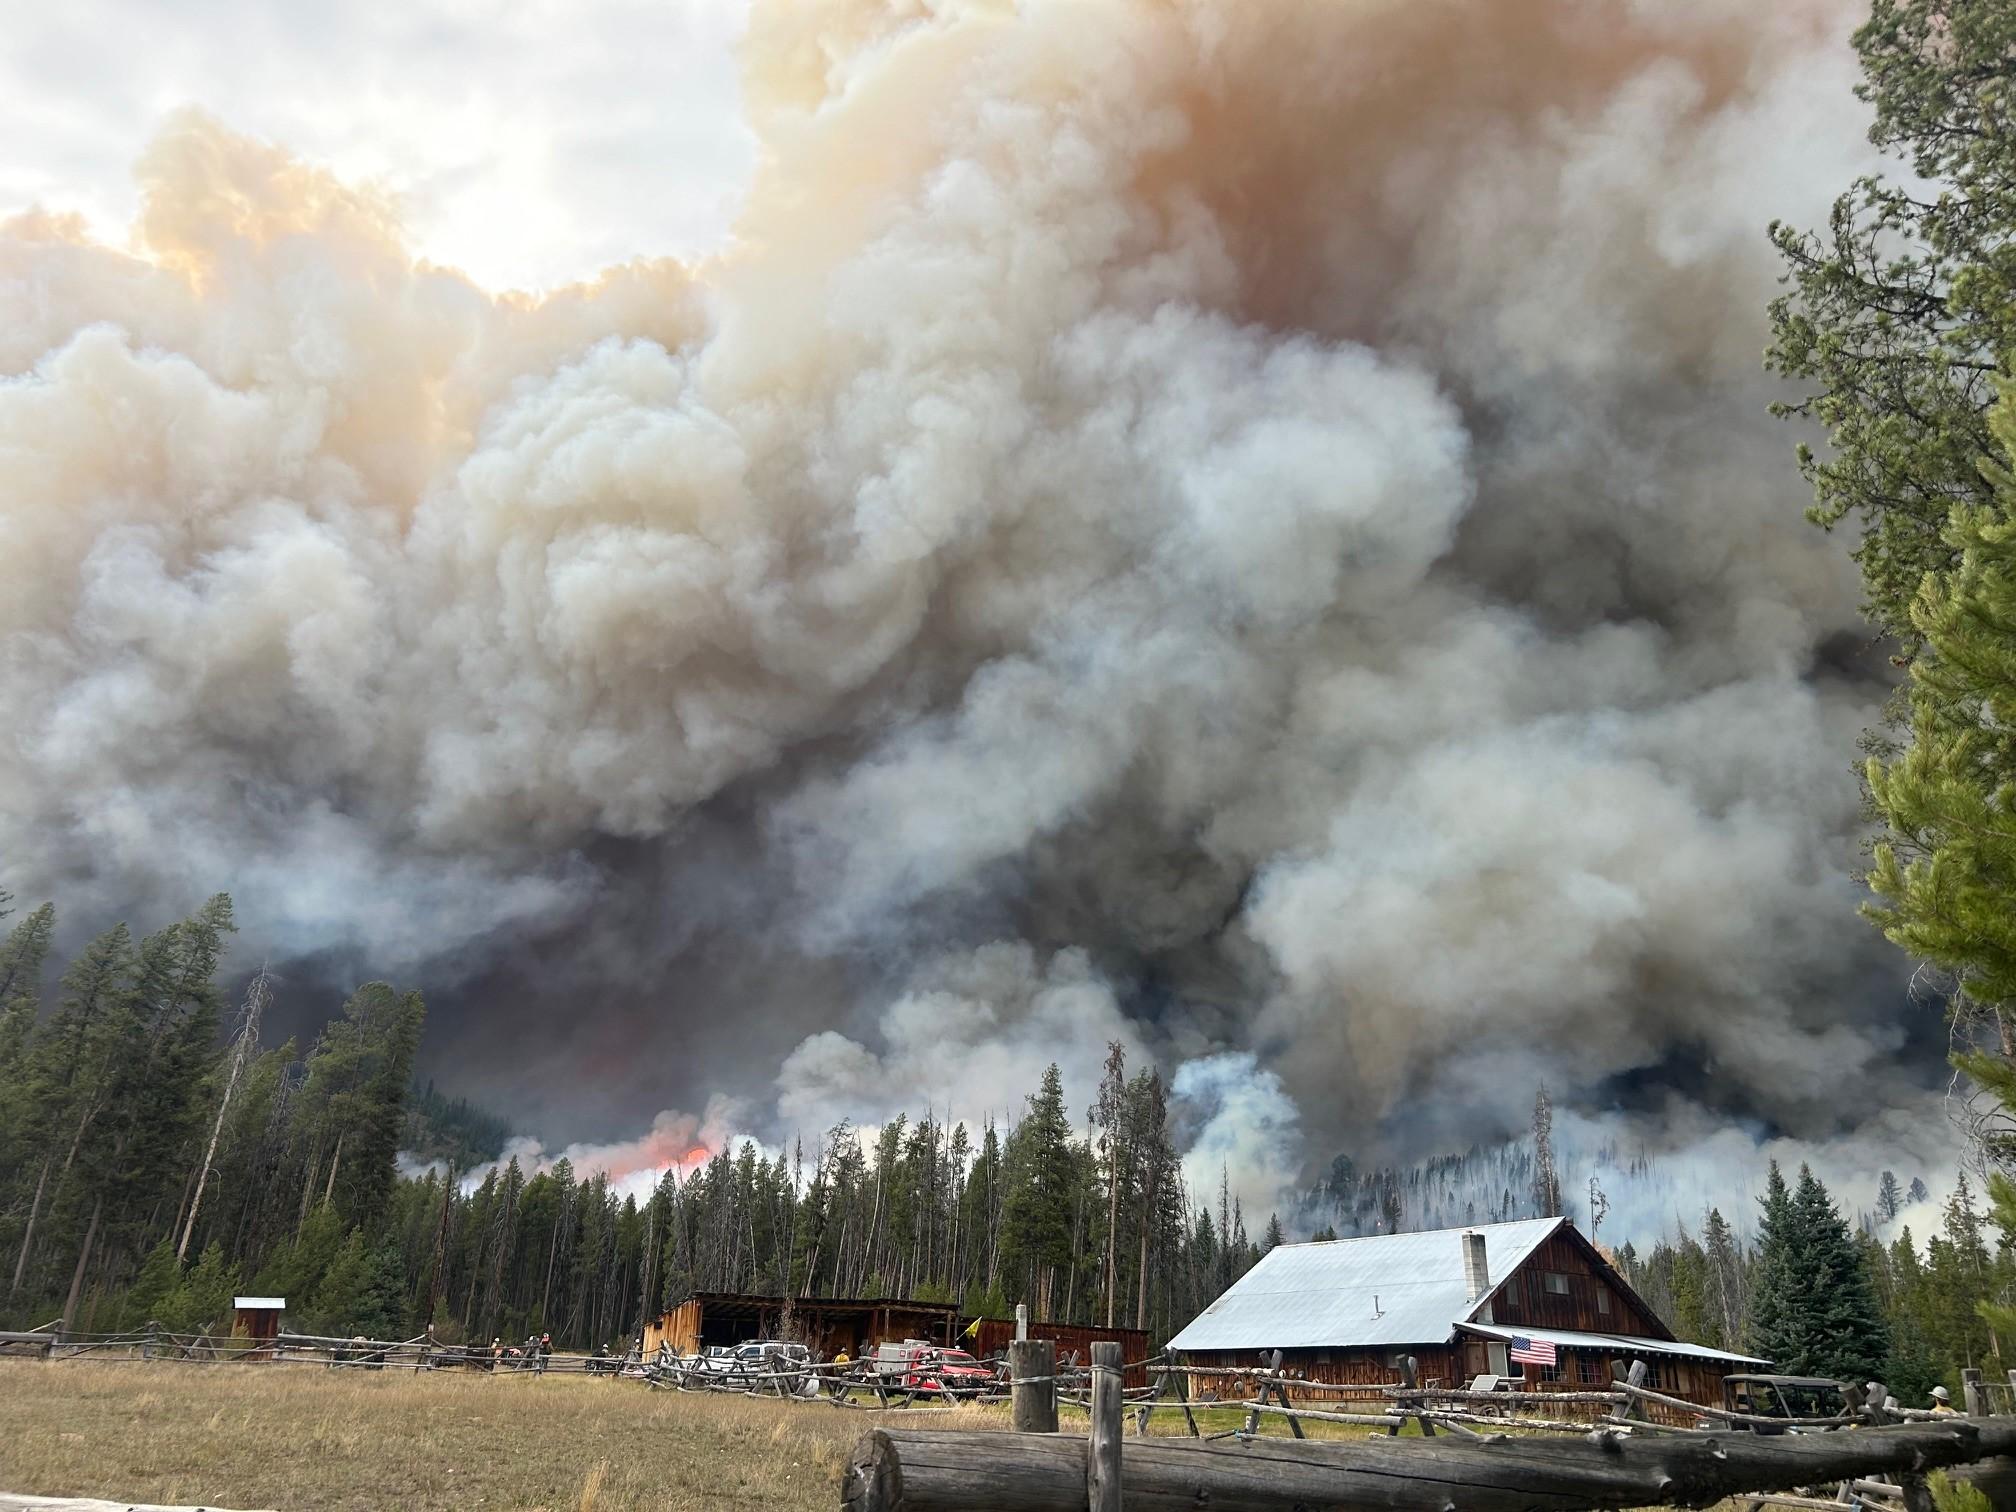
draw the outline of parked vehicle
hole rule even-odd
[[[1726,1410],[1742,1415],[1731,1426],[1764,1434],[1779,1434],[1796,1430],[1785,1420],[1833,1417],[1843,1412],[1844,1404],[1840,1384],[1830,1379],[1758,1374],[1734,1374],[1724,1377],[1722,1385]]]
[[[917,1361],[927,1352],[938,1347],[931,1340],[911,1338],[898,1342],[887,1342],[876,1345],[872,1359],[872,1373],[888,1384],[893,1385],[912,1372]]]
[[[965,1350],[925,1344],[921,1348],[911,1349],[903,1359],[901,1373],[891,1384],[908,1391],[954,1398],[979,1395],[992,1387],[996,1379],[995,1368],[976,1359]]]

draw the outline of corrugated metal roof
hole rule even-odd
[[[1635,1354],[1652,1353],[1751,1365],[1768,1365],[1769,1361],[1682,1341],[1672,1342],[1639,1337],[1545,1329],[1512,1328],[1507,1326],[1465,1323],[1460,1326],[1463,1331],[1505,1341],[1518,1337],[1553,1343],[1558,1347],[1600,1351],[1606,1354],[1629,1356]]]
[[[1515,1270],[1564,1220],[1557,1217],[1461,1228],[1278,1246],[1169,1342],[1171,1349],[1197,1351],[1438,1343],[1447,1340],[1477,1305],[1467,1297],[1459,1235],[1474,1231],[1486,1237],[1488,1271],[1494,1285]]]

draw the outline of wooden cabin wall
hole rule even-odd
[[[690,1300],[648,1323],[644,1331],[643,1349],[646,1357],[655,1355],[661,1343],[668,1344],[676,1355],[689,1356],[698,1353],[701,1318],[701,1304],[696,1300]]]
[[[1528,1327],[1665,1339],[1672,1336],[1588,1257],[1588,1252],[1565,1233],[1557,1232],[1544,1241],[1492,1294],[1490,1321],[1500,1326]],[[1547,1290],[1547,1277],[1549,1273],[1566,1278],[1567,1294]]]
[[[1081,1364],[1089,1360],[1091,1343],[1116,1340],[1122,1347],[1123,1372],[1127,1386],[1149,1385],[1148,1373],[1141,1366],[1149,1354],[1149,1340],[1145,1330],[1062,1324],[1031,1321],[1028,1326],[1028,1337],[1054,1343],[1059,1362],[1075,1351]],[[1015,1335],[1016,1324],[1010,1319],[981,1318],[972,1334],[962,1334],[959,1341],[979,1357],[1004,1356]]]
[[[1399,1360],[1410,1354],[1417,1360],[1417,1378],[1422,1384],[1459,1385],[1454,1373],[1458,1363],[1458,1350],[1438,1345],[1283,1350],[1282,1370],[1294,1379],[1367,1388],[1401,1384]],[[1253,1395],[1253,1381],[1235,1375],[1209,1376],[1210,1369],[1252,1370],[1266,1367],[1273,1351],[1192,1351],[1182,1354],[1182,1362],[1208,1374],[1190,1377],[1189,1388],[1193,1398],[1208,1390],[1221,1400],[1241,1400]]]
[[[1460,1388],[1489,1370],[1487,1340],[1471,1337],[1453,1345],[1283,1351],[1282,1370],[1293,1379],[1363,1387],[1368,1398],[1376,1387],[1398,1385],[1402,1376],[1396,1360],[1410,1353],[1417,1359],[1420,1384]],[[1727,1364],[1647,1354],[1632,1356],[1644,1360],[1650,1373],[1647,1383],[1652,1388],[1700,1405],[1722,1406],[1722,1378],[1733,1368]],[[1221,1401],[1242,1401],[1253,1396],[1254,1381],[1228,1372],[1265,1368],[1272,1351],[1185,1352],[1181,1361],[1206,1373],[1188,1379],[1193,1401],[1208,1391]],[[1609,1388],[1611,1355],[1562,1349],[1552,1380],[1544,1379],[1541,1367],[1527,1366],[1522,1390],[1533,1395]],[[1548,1409],[1549,1415],[1599,1417],[1608,1409],[1587,1405],[1571,1409],[1567,1405]],[[1655,1411],[1654,1419],[1688,1425],[1679,1415]],[[1214,1367],[1229,1371],[1222,1377],[1208,1374]],[[1320,1399],[1312,1393],[1308,1405],[1320,1406]]]

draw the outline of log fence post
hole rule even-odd
[[[1620,1381],[1630,1388],[1643,1388],[1650,1371],[1643,1359],[1632,1360],[1627,1373],[1621,1360],[1612,1360],[1613,1380]],[[1627,1400],[1613,1409],[1610,1415],[1612,1421],[1622,1422],[1643,1415],[1644,1408],[1641,1398],[1627,1391]]]
[[[1260,1409],[1268,1404],[1270,1395],[1281,1408],[1291,1408],[1282,1373],[1283,1350],[1275,1349],[1271,1354],[1270,1361],[1257,1378],[1258,1385],[1256,1395],[1249,1408],[1243,1433],[1250,1438],[1258,1433],[1262,1414]],[[1293,1437],[1299,1439],[1305,1436],[1299,1419],[1291,1415],[1287,1419]]]
[[[1057,1386],[1054,1341],[1019,1339],[1010,1343],[1009,1352],[1012,1429],[1018,1433],[1054,1433],[1058,1431]]]
[[[1190,1437],[1202,1437],[1188,1398],[1187,1373],[1181,1366],[1165,1363],[1153,1402],[1143,1404],[1138,1414],[1137,1436],[1147,1435],[1154,1405],[1172,1396],[1181,1407]]]
[[[1098,1341],[1091,1345],[1091,1427],[1087,1458],[1087,1490],[1088,1512],[1122,1512],[1122,1465],[1123,1351],[1118,1341]]]
[[[1970,1417],[1989,1416],[1982,1386],[1982,1371],[1978,1368],[1966,1368],[1962,1370],[1963,1398],[1966,1414]]]
[[[1418,1358],[1408,1354],[1401,1363],[1403,1389],[1411,1392],[1419,1387]],[[1424,1437],[1436,1437],[1436,1429],[1428,1414],[1431,1406],[1425,1397],[1412,1399],[1419,1410],[1417,1419]],[[1398,1436],[1404,1425],[1406,1414],[1396,1415],[1386,1432],[1389,1437]]]

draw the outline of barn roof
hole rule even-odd
[[[1485,1235],[1489,1276],[1494,1287],[1522,1264],[1566,1220],[1555,1217],[1469,1227],[1277,1246],[1169,1342],[1172,1349],[1194,1351],[1438,1343],[1448,1339],[1482,1302],[1467,1297],[1459,1235],[1470,1231]]]

